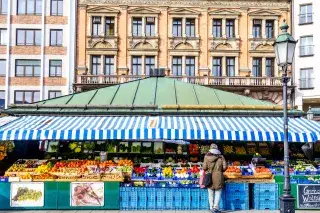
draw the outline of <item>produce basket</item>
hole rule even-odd
[[[240,173],[231,173],[227,172],[229,173],[224,173],[224,176],[229,179],[234,179],[241,178],[242,174]]]
[[[104,181],[117,181],[122,182],[124,179],[124,177],[122,173],[120,172],[115,172],[113,173],[106,173],[101,176],[101,180]]]

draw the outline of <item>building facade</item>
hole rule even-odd
[[[296,0],[294,3],[293,18],[294,16],[294,36],[298,41],[295,54],[295,74],[294,78],[297,86],[295,94],[295,104],[301,109],[307,111],[309,107],[316,108],[320,108],[320,85],[315,83],[320,81],[320,73],[316,71],[320,68],[320,62],[319,58],[320,52],[320,40],[315,38],[320,38],[320,31],[315,29],[320,28],[320,15],[317,9],[320,9],[320,2],[316,0]]]
[[[291,16],[291,5],[287,0],[272,0],[264,1],[242,0],[236,1],[202,0],[171,1],[161,0],[146,1],[142,0],[123,0],[120,5],[117,0],[80,0],[78,5],[77,52],[75,87],[76,91],[81,91],[106,85],[129,81],[149,75],[150,71],[155,68],[163,68],[168,77],[222,89],[264,100],[282,104],[282,94],[281,73],[276,65],[274,51],[272,44],[279,33],[279,26],[284,18],[290,26]],[[294,87],[290,85],[289,93]]]
[[[2,108],[6,107],[11,104],[16,104],[29,103],[68,94],[72,91],[72,86],[74,78],[75,56],[75,28],[76,0],[0,0],[0,60],[0,96]]]

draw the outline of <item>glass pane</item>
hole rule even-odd
[[[35,44],[39,46],[41,45],[42,37],[41,39],[42,34],[41,36],[41,30],[36,30],[35,33]]]
[[[26,66],[25,69],[26,71],[25,76],[33,76],[33,66]]]
[[[62,67],[56,67],[56,76],[62,76]]]
[[[24,66],[16,66],[16,76],[24,76]]]
[[[36,14],[42,14],[42,0],[36,0]]]
[[[25,43],[25,31],[23,30],[17,30],[17,44],[20,45],[24,45]]]
[[[56,0],[52,0],[51,3],[51,15],[57,15],[58,11],[58,6],[57,8],[58,5]]]
[[[57,34],[57,45],[62,45],[63,41],[63,31],[58,31]]]
[[[33,95],[34,93],[33,102],[38,102],[40,99],[40,92],[34,92]]]
[[[25,99],[24,97],[25,104],[30,103],[32,103],[33,97],[33,92],[25,92]]]
[[[2,45],[6,45],[7,41],[7,30],[1,30],[0,40],[1,38],[0,43]]]
[[[61,0],[59,1],[58,2],[58,15],[63,15],[63,1]]]
[[[40,66],[34,66],[34,76],[40,76],[40,72],[41,72]]]
[[[26,45],[34,45],[34,31],[32,30],[27,30],[26,33]]]
[[[22,104],[23,102],[23,92],[15,92],[15,104]]]
[[[35,0],[27,0],[27,14],[34,14],[35,12]]]
[[[0,108],[3,109],[5,108],[5,92],[4,91],[0,91]]]
[[[53,30],[51,30],[50,44],[55,46],[56,44],[57,46],[57,31]]]
[[[8,4],[8,0],[2,0],[1,3],[1,12],[0,10],[1,14],[7,14],[8,10],[7,12]]]
[[[18,3],[18,14],[25,14],[26,0],[19,0]]]
[[[2,76],[6,74],[6,60],[0,60],[0,75],[2,75]]]

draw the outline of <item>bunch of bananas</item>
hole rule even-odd
[[[163,167],[162,173],[165,178],[173,178],[173,172],[172,167],[165,167],[164,169]]]
[[[46,165],[41,165],[36,169],[36,173],[41,174],[48,173],[49,171],[49,167]]]

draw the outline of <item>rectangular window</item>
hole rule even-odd
[[[142,73],[142,57],[140,56],[132,56],[132,75],[141,75]]]
[[[175,37],[182,37],[182,19],[180,18],[174,18],[173,21],[172,31],[172,35]]]
[[[18,5],[18,15],[41,15],[42,13],[42,0],[19,0],[17,1]]]
[[[40,76],[40,72],[41,60],[18,60],[20,59],[16,60],[15,76],[18,77],[38,77]]]
[[[314,54],[313,51],[313,36],[304,36],[306,37],[301,37],[300,40],[300,56],[310,56]]]
[[[187,57],[186,58],[186,75],[189,76],[195,76],[195,57],[189,57],[191,56]]]
[[[49,63],[49,76],[52,77],[61,77],[62,75],[62,60],[50,60]]]
[[[94,75],[99,75],[101,71],[101,55],[93,55],[91,59],[92,59],[91,70],[92,70],[91,74]]]
[[[302,24],[309,24],[313,22],[313,11],[312,4],[308,4],[306,5],[300,5],[300,6],[299,23]]]
[[[63,30],[53,29],[51,29],[50,32],[50,46],[62,46],[63,44]]]
[[[254,77],[262,77],[262,58],[253,58],[253,73],[252,73]]]
[[[195,37],[195,19],[186,19],[186,36],[189,37]]]
[[[135,36],[142,36],[142,18],[133,18],[132,21],[132,35]]]
[[[233,57],[227,57],[226,60],[227,68],[226,72],[227,70],[227,77],[228,75],[230,77],[235,76],[235,58]]]
[[[2,59],[0,61],[0,76],[5,76],[6,74],[6,60]]]
[[[222,58],[220,57],[214,57],[213,60],[213,66],[212,71],[213,76],[219,77],[222,76]]]
[[[101,33],[101,17],[95,16],[93,16],[92,19],[92,35],[95,36],[99,36]]]
[[[106,23],[104,24],[106,24],[105,31],[106,36],[114,36],[115,30],[115,18],[113,17],[106,17],[105,20]]]
[[[266,38],[269,39],[274,38],[274,20],[266,20]]]
[[[148,77],[150,75],[150,71],[155,69],[155,57],[153,56],[146,56],[145,59],[145,72]]]
[[[227,19],[226,22],[226,34],[227,38],[234,38],[235,36],[235,20],[233,19]]]
[[[298,88],[303,89],[313,89],[314,87],[313,83],[314,84],[313,80],[314,82],[313,73],[313,68],[307,68],[305,69],[301,69],[300,72],[300,87]]]
[[[274,58],[266,58],[266,76],[269,77],[274,77]]]
[[[155,18],[153,17],[147,17],[146,20],[146,27],[145,25],[146,36],[155,36]]]
[[[217,38],[221,38],[222,36],[222,19],[213,19],[213,33],[212,31],[213,37]]]
[[[4,109],[5,107],[5,91],[1,90],[0,93],[0,109]]]
[[[105,62],[104,75],[113,75],[114,73],[114,56],[105,56]]]
[[[32,104],[30,103],[38,102],[40,99],[40,91],[15,91],[14,99],[14,103],[17,104]]]
[[[255,20],[257,19],[253,20],[253,29],[252,34],[253,32],[253,38],[261,38],[262,30],[262,20],[258,19],[260,20]]]
[[[0,0],[0,14],[4,15],[7,14],[8,10],[7,11],[8,7],[8,0]]]
[[[182,76],[182,57],[180,56],[174,56],[172,59],[172,72],[173,76]]]
[[[27,29],[17,29],[17,38],[16,45],[19,46],[40,46],[41,44],[41,30]]]
[[[7,30],[5,29],[0,29],[0,45],[6,45],[7,43]]]
[[[51,16],[63,16],[63,0],[51,0]]]
[[[52,91],[48,91],[48,97],[49,99],[56,98],[62,96],[62,92],[60,91],[56,91],[50,90]]]

